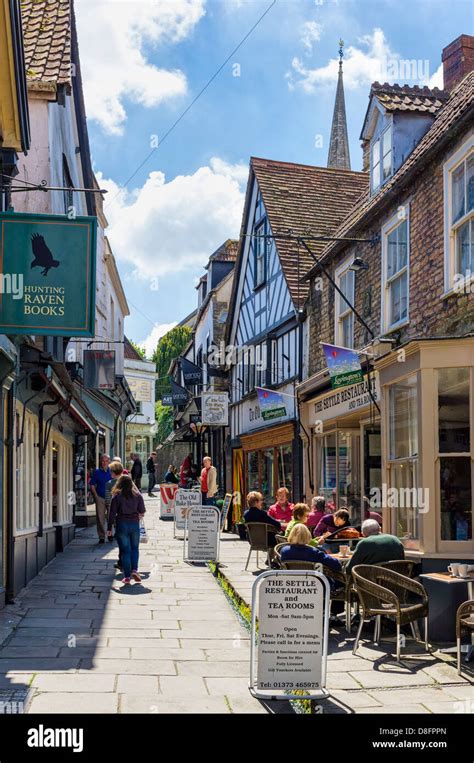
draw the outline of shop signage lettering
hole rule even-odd
[[[319,690],[322,686],[323,667],[324,625],[324,585],[321,578],[315,575],[299,576],[289,573],[278,572],[278,575],[268,577],[260,583],[258,603],[258,619],[259,623],[258,644],[257,684],[258,690],[284,689],[291,693],[297,690]]]
[[[202,406],[202,423],[206,425],[217,426],[228,426],[228,393],[203,393],[201,398]]]
[[[3,288],[0,297],[0,333],[21,334],[94,337],[95,325],[96,217],[78,217],[71,221],[63,216],[19,213],[0,213],[0,269],[3,282],[7,284],[17,279],[22,283],[21,292]]]
[[[364,407],[369,406],[372,401],[369,391],[367,380],[366,378],[364,381],[346,388],[342,388],[318,400],[314,405],[315,420],[323,420],[337,417],[360,409]],[[371,378],[371,389],[374,400],[378,402],[380,398],[380,391],[378,381],[378,376]]]
[[[177,490],[175,497],[175,508],[174,512],[175,524],[175,529],[184,530],[185,528],[186,512],[192,506],[201,506],[201,491],[182,489],[181,488]]]
[[[218,561],[218,547],[220,527],[219,526],[220,513],[216,507],[208,506],[197,506],[189,508],[186,516],[185,541],[185,558],[190,561]]]

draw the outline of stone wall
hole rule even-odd
[[[179,468],[184,459],[190,452],[190,443],[182,442],[172,442],[156,450],[157,454],[156,476],[158,483],[162,481],[169,465],[172,464]]]

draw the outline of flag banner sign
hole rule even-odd
[[[1,277],[0,302],[0,333],[83,337],[93,337],[95,332],[96,217],[79,217],[69,220],[66,216],[17,213],[0,213],[0,271]]]
[[[174,518],[175,498],[178,487],[177,485],[164,484],[160,484],[160,495],[161,499],[160,504],[160,518]]]
[[[354,384],[363,380],[363,376],[359,358],[356,352],[351,349],[323,343],[321,343],[323,348],[331,381],[332,388],[338,388]]]
[[[173,397],[171,393],[167,394],[163,394],[161,401],[163,406],[168,406],[173,407],[174,405],[173,401]]]
[[[181,365],[181,369],[183,376],[185,385],[190,386],[199,385],[203,383],[203,373],[202,369],[187,359],[182,357],[180,360]]]
[[[170,380],[171,386],[171,392],[173,404],[177,406],[184,405],[188,402],[189,398],[189,394],[187,390],[178,384],[172,379]]]
[[[201,420],[203,425],[227,426],[229,422],[228,409],[228,393],[204,393],[203,391],[201,398],[202,409],[201,410]]]
[[[115,351],[105,350],[84,350],[83,357],[83,381],[85,389],[104,389],[115,390]]]
[[[257,392],[261,416],[264,421],[272,420],[286,415],[287,411],[281,394],[275,391],[257,387]]]
[[[126,375],[126,379],[134,399],[138,402],[152,402],[152,383],[150,380]]]

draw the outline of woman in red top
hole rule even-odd
[[[289,498],[290,494],[288,489],[285,487],[280,487],[277,492],[276,497],[276,503],[269,508],[268,514],[278,521],[282,523],[282,528],[286,530],[286,525],[293,517],[293,512],[294,504],[290,503]]]

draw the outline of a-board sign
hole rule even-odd
[[[224,529],[230,507],[232,502],[233,495],[226,492],[221,511],[221,528]]]
[[[188,561],[218,561],[220,530],[220,513],[216,506],[193,506],[188,509],[186,516],[184,548],[184,558]]]
[[[174,516],[175,496],[178,489],[178,486],[174,484],[160,484],[160,518],[173,518]]]
[[[252,623],[250,692],[255,696],[287,699],[299,692],[300,699],[302,690],[310,699],[328,695],[325,688],[330,594],[329,583],[323,574],[315,570],[277,570],[263,573],[254,583],[252,597]],[[255,647],[256,623],[258,617],[257,645]]]
[[[202,501],[201,492],[197,490],[179,488],[176,493],[175,498],[174,521],[175,519],[175,530],[184,530],[185,528],[186,510],[192,506],[200,506]]]

